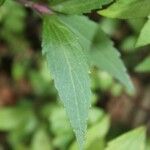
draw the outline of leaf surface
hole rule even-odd
[[[132,93],[134,90],[134,88],[130,79],[128,75],[125,67],[120,57],[120,53],[117,50],[113,45],[113,43],[107,36],[100,28],[98,28],[97,33],[94,39],[89,56],[91,59],[91,63],[96,66],[105,71],[106,71],[120,81],[126,87],[128,91]]]
[[[89,69],[87,64],[86,63],[82,48],[75,34],[56,16],[52,16],[50,17],[45,17],[44,19],[43,32],[43,42],[42,44],[43,48],[43,52],[46,56],[48,64],[48,66],[53,78],[60,97],[65,107],[70,120],[72,126],[75,132],[78,142],[81,150],[83,146],[87,123],[88,113],[90,105],[91,94],[90,87],[90,83],[88,73]]]
[[[112,1],[113,0],[106,0],[108,1],[102,0],[68,0],[66,1],[65,1],[54,6],[52,8],[56,11],[67,14],[79,14],[91,12],[91,10],[96,9],[97,9],[101,8],[103,4],[106,4]]]
[[[142,30],[141,31],[140,35],[136,44],[136,47],[148,45],[146,44],[150,44],[150,19],[148,19],[148,20],[145,24]]]
[[[32,150],[43,150],[41,149],[46,150],[52,150],[53,149],[51,144],[49,136],[46,131],[45,129],[41,128],[37,130],[34,135],[32,140],[31,147]]]
[[[87,55],[89,62],[89,64],[94,65],[107,72],[117,79],[124,85],[126,86],[126,87],[129,91],[133,91],[133,86],[126,71],[125,67],[121,59],[120,60],[120,55],[118,51],[114,48],[112,41],[107,36],[100,28],[99,25],[96,24],[85,17],[76,16],[66,17],[62,16],[61,18],[68,27],[70,27],[70,28],[77,36],[78,34],[79,40],[81,43],[82,47],[84,47],[85,52]]]
[[[117,0],[114,4],[110,5],[111,6],[103,10],[99,11],[100,14],[107,17],[114,18],[126,19],[133,18],[140,18],[147,17],[150,13],[150,0]]]
[[[87,131],[87,139],[85,145],[85,150],[92,150],[90,149],[99,150],[104,149],[105,145],[105,137],[109,129],[110,121],[108,116],[106,115],[105,114],[101,120],[100,120]],[[70,149],[71,150],[77,150],[77,145],[75,141],[71,146]]]
[[[139,66],[136,67],[136,71],[141,72],[150,72],[150,56],[148,57],[144,60],[144,61],[137,65]]]
[[[146,136],[145,129],[144,127],[139,127],[141,128],[134,129],[134,130],[124,134],[115,139],[108,143],[108,145],[106,149],[107,150],[144,150],[145,148],[145,140]]]
[[[4,0],[0,0],[0,6],[6,1]]]

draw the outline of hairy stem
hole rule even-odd
[[[17,2],[25,6],[26,7],[28,7],[32,9],[37,11],[38,12],[42,14],[52,14],[53,13],[51,9],[47,6],[43,4],[30,1],[31,0],[16,0]]]

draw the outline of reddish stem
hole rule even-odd
[[[47,6],[43,4],[39,3],[36,3],[29,0],[15,0],[26,7],[28,7],[35,10],[40,13],[43,14],[52,14],[53,13],[51,9]]]

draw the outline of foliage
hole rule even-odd
[[[4,107],[0,108],[0,130],[8,133],[8,142],[14,150],[23,150],[27,149],[36,150],[41,149],[46,150],[51,149],[74,150],[78,149],[95,150],[127,149],[136,150],[134,149],[144,150],[145,143],[145,127],[139,128],[123,135],[118,138],[108,142],[107,136],[111,125],[111,120],[109,115],[104,108],[99,108],[98,96],[95,91],[108,91],[114,96],[120,96],[123,90],[132,96],[136,92],[121,57],[121,51],[116,49],[128,49],[123,53],[133,53],[141,50],[140,49],[149,47],[150,41],[150,23],[149,19],[150,9],[150,0],[119,0],[115,1],[111,0],[49,0],[42,1],[38,0],[31,1],[21,0],[0,0],[0,19],[1,29],[0,38],[11,52],[10,53],[15,59],[12,66],[11,75],[13,82],[20,82],[24,79],[28,80],[31,86],[32,94],[28,97],[21,96],[20,101],[14,106]],[[39,43],[34,38],[31,40],[26,37],[27,21],[30,15],[37,20],[42,23],[43,27],[39,23],[37,31],[41,31],[42,53],[47,63],[45,67],[45,62],[39,53],[35,54],[26,51],[32,47],[30,43]],[[131,19],[126,21],[133,33],[120,40],[118,45],[112,40],[120,24],[119,20],[115,20],[104,18]],[[149,56],[142,59],[140,64],[133,61],[133,66],[129,66],[134,70],[141,72],[150,72]],[[100,14],[98,21],[93,21],[97,19],[90,16]],[[66,112],[61,107],[58,100],[64,104]],[[0,56],[0,65],[3,60]],[[30,7],[30,10],[25,8],[24,6]],[[68,121],[66,115],[69,117],[70,125]],[[77,144],[74,138],[75,133]],[[35,100],[31,99],[33,95]],[[70,128],[73,128],[74,134]],[[116,135],[112,135],[114,139]]]
[[[108,145],[106,149],[107,150],[114,150],[112,149],[120,150],[124,150],[128,149],[131,150],[135,149],[140,150],[144,150],[145,148],[145,129],[141,127],[141,128],[136,129],[125,134],[119,137],[108,143]]]

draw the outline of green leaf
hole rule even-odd
[[[82,48],[76,35],[56,16],[52,16],[50,17],[45,17],[44,19],[43,32],[43,42],[42,44],[43,48],[43,52],[46,56],[50,72],[51,72],[53,78],[60,97],[65,107],[70,120],[72,126],[76,135],[78,142],[80,146],[80,149],[82,149],[84,141],[87,123],[88,113],[90,105],[91,94],[90,87],[90,83],[88,73],[89,69],[87,63],[86,65],[85,57],[83,53]]]
[[[31,150],[52,150],[53,149],[51,145],[50,139],[46,131],[42,128],[38,129],[35,133],[33,137],[31,146]]]
[[[91,50],[89,54],[89,58],[91,59],[91,63],[94,65],[95,65],[101,69],[107,72],[118,79],[122,84],[124,84],[129,92],[133,92],[134,90],[134,88],[130,79],[126,71],[126,69],[121,59],[120,60],[120,55],[119,53],[113,45],[113,43],[100,28],[98,28],[97,33],[94,39]]]
[[[150,138],[148,138],[146,144],[146,150],[149,150],[150,148]]]
[[[49,0],[49,3],[52,7],[52,5],[56,5],[65,1],[68,1],[66,0]]]
[[[17,128],[21,125],[25,123],[27,121],[27,117],[29,119],[30,114],[31,116],[31,111],[29,111],[29,108],[22,106],[18,106],[20,107],[6,107],[0,108],[0,130],[3,131],[8,131],[13,130]]]
[[[133,86],[126,71],[125,67],[123,63],[120,58],[120,55],[117,50],[113,47],[113,43],[112,42],[100,28],[97,24],[91,21],[85,17],[77,16],[71,16],[69,17],[61,16],[61,20],[79,37],[79,40],[86,53],[90,64],[98,66],[101,69],[107,72],[117,79],[124,85],[126,86],[126,87],[129,91],[133,91]],[[97,40],[96,43],[92,39]],[[94,43],[91,42],[93,41]]]
[[[61,109],[58,105],[55,109],[53,107],[53,109],[50,116],[49,115],[49,120],[51,128],[51,132],[52,131],[54,135],[61,136],[61,135],[63,136],[64,134],[69,135],[67,134],[72,134],[72,132],[71,127],[66,114],[65,110],[61,107]]]
[[[61,3],[59,3],[59,4],[52,7],[55,11],[67,14],[79,14],[91,12],[91,10],[96,9],[98,9],[102,7],[102,5],[107,3],[113,0],[107,0],[106,2],[103,0],[68,0],[66,1],[65,1]]]
[[[103,10],[99,11],[100,14],[107,17],[116,18],[126,19],[133,18],[138,18],[147,17],[150,13],[150,0],[117,0],[114,4],[110,5],[111,6]]]
[[[87,139],[85,147],[86,150],[90,150],[94,149],[95,150],[99,150],[103,149],[105,144],[104,139],[109,129],[110,121],[109,122],[109,117],[106,115],[105,115],[102,120],[101,120],[89,129],[87,133]]]
[[[89,129],[87,133],[87,139],[85,145],[85,150],[100,150],[104,149],[105,143],[104,139],[108,131],[110,123],[109,118],[106,114],[102,119]],[[75,143],[73,143],[70,148],[70,150],[77,150],[77,144]]]
[[[90,49],[90,47],[92,43],[92,41],[97,29],[97,24],[91,21],[86,17],[80,16],[67,16],[67,17],[62,15],[61,18],[62,22],[67,25],[70,30],[71,30],[78,36],[80,44],[81,44],[84,49],[85,54],[87,54]]]
[[[148,20],[141,31],[141,32],[136,44],[136,47],[143,46],[149,44],[150,44],[150,19],[148,19]]]
[[[148,57],[141,63],[137,66],[135,70],[139,72],[150,72],[150,56]]]
[[[4,0],[0,0],[0,6],[6,1]]]
[[[18,114],[20,114],[20,109],[18,109],[9,107],[7,108],[1,108],[0,111],[0,130],[3,131],[11,130],[15,128],[19,125],[21,120],[18,118]]]
[[[107,146],[106,150],[145,150],[145,143],[146,135],[145,128],[143,127],[139,127],[141,128],[138,128],[134,130],[124,134],[115,139],[108,143],[108,146]]]

